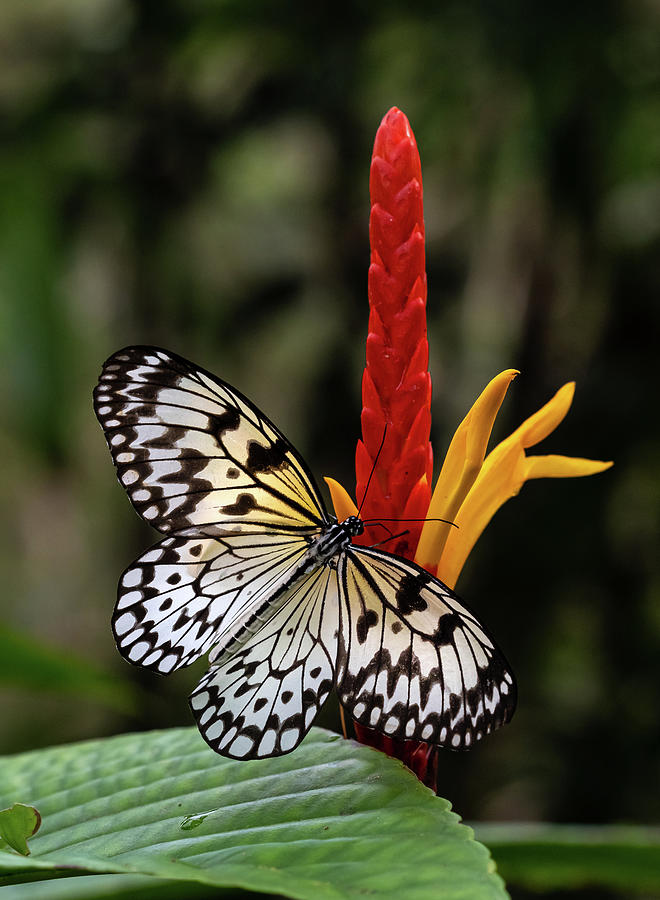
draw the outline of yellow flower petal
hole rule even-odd
[[[519,372],[509,368],[491,380],[459,426],[453,437],[436,484],[428,511],[428,519],[444,519],[447,523],[429,521],[423,527],[415,558],[416,562],[429,570],[433,570],[441,556],[450,531],[455,531],[452,525],[465,498],[478,475],[482,465],[495,418],[511,382]]]
[[[613,463],[551,455],[526,458],[524,450],[546,437],[565,416],[573,398],[574,384],[567,384],[540,410],[524,422],[513,434],[496,446],[486,458],[479,474],[455,518],[457,527],[449,534],[437,570],[438,577],[450,586],[454,586],[466,559],[475,543],[490,520],[503,504],[518,493],[527,479],[545,477],[574,477],[598,473],[610,467]]]
[[[613,466],[613,461],[602,461],[579,458],[567,457],[559,455],[540,456],[526,457],[525,466],[525,480],[540,478],[555,478],[578,477],[599,473]]]
[[[552,398],[544,406],[531,416],[511,435],[510,439],[520,443],[524,448],[528,448],[539,443],[557,428],[568,412],[572,403],[575,391],[575,382],[569,382],[561,387]]]
[[[357,507],[344,487],[334,479],[324,476],[324,479],[330,491],[332,502],[338,521],[343,522],[348,516],[355,516],[359,513]]]

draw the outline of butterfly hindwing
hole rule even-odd
[[[342,554],[339,566],[341,620],[337,686],[340,701],[357,721],[394,737],[465,749],[508,720],[515,710],[516,686],[506,661],[476,618],[447,587],[415,564],[378,550],[351,546]]]
[[[255,623],[254,630],[246,629],[233,646],[212,655],[212,666],[191,695],[190,703],[199,728],[205,739],[217,753],[234,758],[257,758],[283,754],[295,749],[307,732],[333,686],[337,651],[338,611],[337,574],[334,568],[325,566],[306,574],[277,604],[277,608],[266,621]]]
[[[281,532],[318,528],[327,518],[311,473],[281,433],[258,409],[232,387],[171,352],[149,347],[128,347],[107,359],[94,394],[95,411],[104,431],[121,482],[139,515],[163,533],[186,530],[212,535],[237,531],[274,528]]]
[[[237,629],[252,609],[287,587],[290,574],[303,557],[309,545],[309,537],[283,534],[254,535],[248,533],[211,538],[170,536],[144,553],[121,577],[112,624],[117,646],[124,657],[132,663],[165,674],[190,664],[220,642],[223,635]]]

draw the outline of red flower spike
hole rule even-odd
[[[370,222],[371,259],[368,288],[370,313],[363,387],[362,436],[356,451],[356,496],[363,519],[401,519],[405,508],[407,518],[424,518],[431,497],[432,453],[429,441],[431,388],[425,318],[426,292],[421,166],[415,139],[406,116],[395,107],[386,114],[376,134],[370,174],[371,211]],[[403,555],[413,559],[422,524],[408,523],[397,530],[407,530],[395,549]],[[369,526],[360,540],[367,545],[383,540],[382,528]],[[385,433],[384,442],[366,498],[364,492]],[[388,525],[394,534],[396,521]]]
[[[431,379],[428,370],[428,345],[426,329],[426,286],[421,166],[415,139],[406,116],[395,107],[384,116],[375,138],[370,177],[371,210],[370,223],[371,260],[368,283],[370,313],[362,391],[362,437],[356,448],[356,497],[363,519],[393,520],[386,525],[393,535],[405,531],[387,549],[413,560],[422,525],[409,521],[398,525],[396,520],[425,518],[430,501],[433,458],[430,442]],[[437,770],[437,748],[430,744],[396,740],[353,722],[357,739],[402,760],[424,783],[435,789]],[[369,526],[356,542],[370,545],[384,540],[383,527]],[[373,477],[365,497],[366,486],[373,470]]]

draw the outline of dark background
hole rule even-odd
[[[8,752],[123,731],[191,723],[185,697],[204,669],[202,664],[164,680],[127,667],[114,648],[108,624],[118,575],[158,535],[140,523],[118,485],[90,402],[101,361],[127,343],[158,343],[204,365],[254,399],[285,431],[318,475],[334,475],[352,490],[367,319],[368,169],[375,129],[390,105],[404,109],[416,133],[424,172],[435,459],[440,462],[452,432],[488,379],[507,366],[521,369],[498,420],[496,437],[504,437],[568,380],[578,380],[575,403],[565,423],[538,451],[615,460],[615,469],[593,478],[531,483],[498,514],[473,553],[457,587],[497,636],[518,675],[521,706],[511,725],[468,755],[441,754],[440,790],[466,818],[657,823],[660,818],[660,568],[657,549],[660,499],[657,385],[660,265],[660,7],[650,2],[525,4],[484,2],[345,4],[67,0],[41,5],[4,0],[0,13],[0,336],[3,363],[0,489],[3,505],[0,551],[3,625],[36,649],[46,643],[72,664],[80,656],[113,676],[103,696],[87,690],[85,677],[67,691],[20,653],[0,684],[0,751]],[[336,727],[335,713],[328,708],[323,724]]]

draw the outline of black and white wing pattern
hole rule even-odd
[[[202,735],[212,748],[221,755],[239,759],[280,755],[295,749],[307,732],[334,684],[338,634],[339,610],[336,568],[324,566],[306,575],[283,599],[265,621],[255,620],[231,646],[211,655],[212,665],[191,696],[190,704]]]
[[[516,706],[516,684],[505,659],[476,618],[446,586],[414,563],[374,549],[350,546],[342,553],[339,564],[340,606],[340,627],[337,690],[340,701],[357,721],[401,740],[423,741],[455,749],[466,749],[511,718]]]
[[[105,362],[94,396],[94,409],[104,431],[119,479],[139,515],[162,533],[183,532],[213,536],[241,531],[274,529],[280,532],[312,532],[328,521],[317,487],[300,456],[291,447],[279,430],[249,401],[232,387],[173,353],[152,347],[129,347],[114,354]]]
[[[144,554],[121,575],[112,625],[118,649],[129,662],[165,674],[188,665],[213,648],[222,648],[287,592],[311,544],[330,522],[313,479],[303,462],[276,427],[257,408],[233,388],[175,354],[153,347],[128,347],[106,360],[94,396],[94,405],[120,479],[139,515],[168,536]]]
[[[122,573],[112,624],[118,648],[129,662],[166,675],[209,653],[211,667],[190,697],[192,710],[204,739],[221,755],[239,759],[267,757],[290,752],[299,744],[334,685],[342,702],[356,720],[394,737],[465,749],[512,717],[517,689],[505,659],[475,617],[445,585],[411,562],[379,550],[351,545],[351,539],[364,529],[357,516],[338,524],[328,516],[313,478],[302,459],[275,426],[234,388],[172,353],[152,347],[129,347],[113,355],[105,364],[94,394],[94,404],[121,482],[138,514],[166,536]]]
[[[124,572],[119,583],[118,598],[112,619],[112,626],[118,649],[129,662],[165,674],[188,665],[217,645],[222,634],[228,640],[230,631],[239,629],[254,609],[268,603],[286,589],[291,572],[305,555],[311,539],[301,535],[241,533],[214,538],[169,536],[146,552]]]

